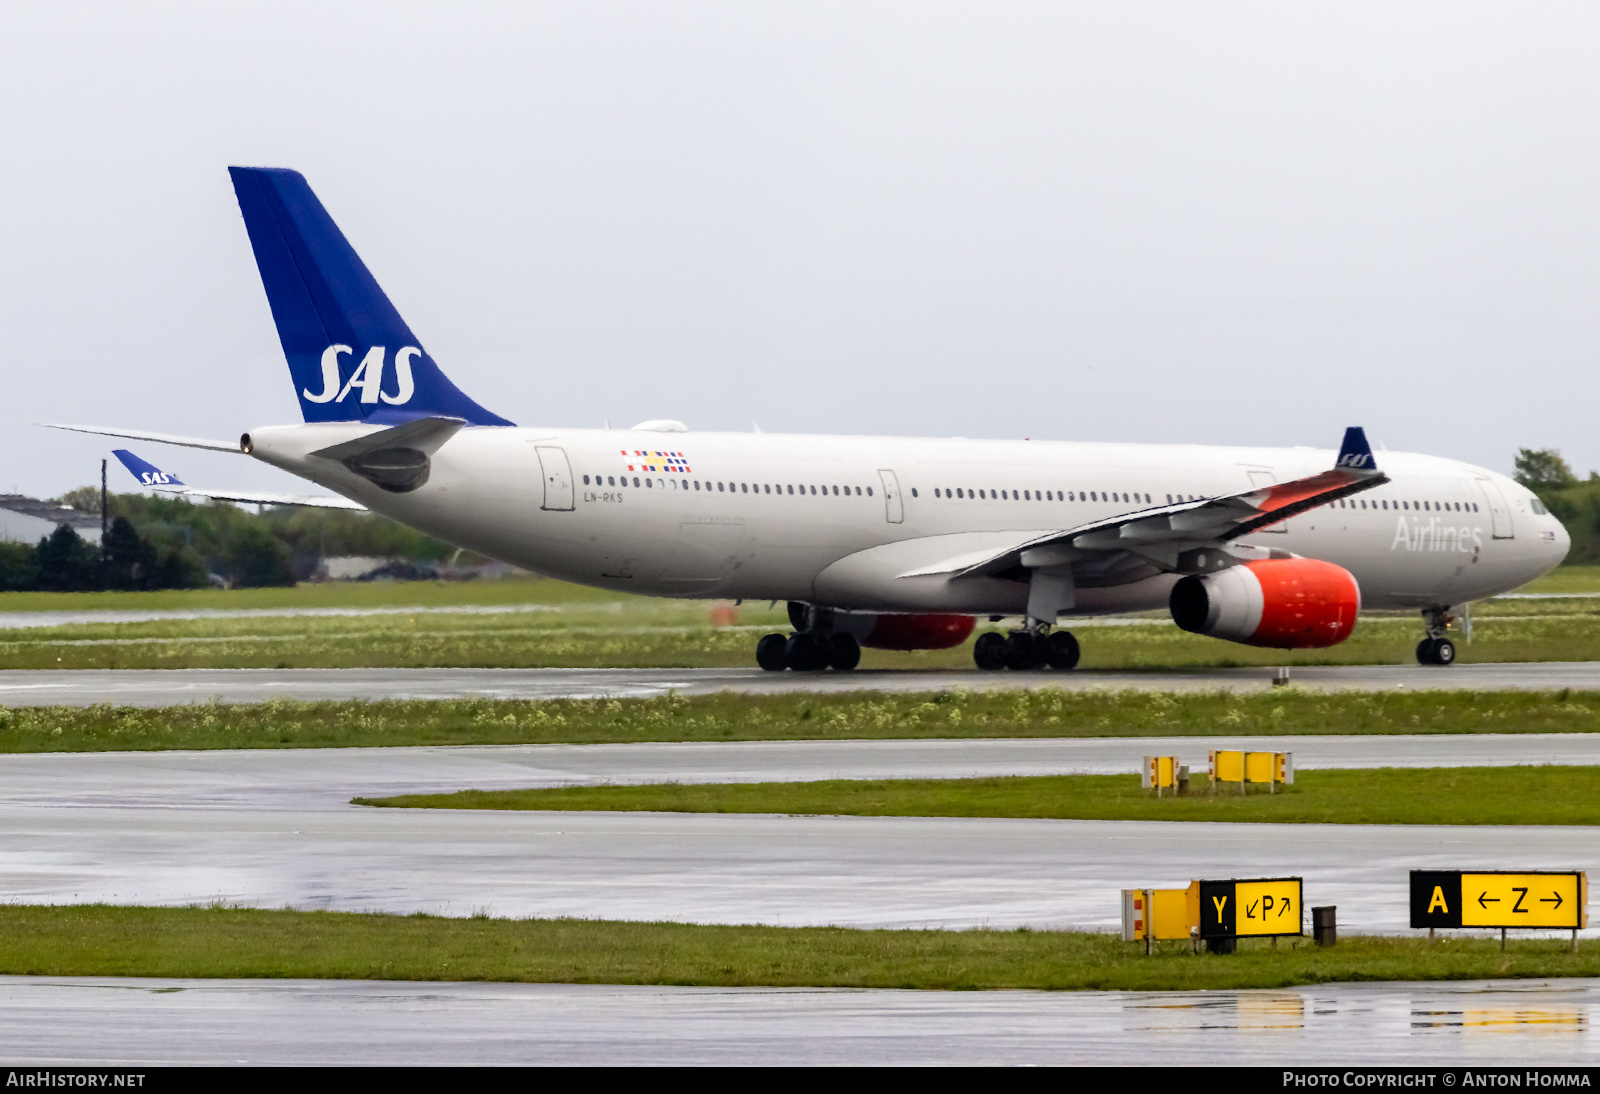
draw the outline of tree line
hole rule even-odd
[[[1600,473],[1592,471],[1581,481],[1557,449],[1520,449],[1514,462],[1514,476],[1516,481],[1532,490],[1555,516],[1562,521],[1571,539],[1571,547],[1564,564],[1600,564]]]
[[[297,507],[271,507],[258,514],[225,502],[196,503],[187,499],[111,493],[106,499],[109,524],[104,535],[86,538],[64,523],[35,545],[0,542],[0,589],[67,591],[196,588],[218,583],[236,587],[288,586],[308,577],[322,558],[349,554],[403,559],[413,563],[438,563],[460,554],[454,547],[370,513]],[[100,490],[85,486],[53,501],[84,512],[100,514]]]

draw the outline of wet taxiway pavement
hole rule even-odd
[[[180,904],[220,901],[259,906],[518,916],[566,916],[735,923],[1115,928],[1121,887],[1183,885],[1193,877],[1304,875],[1308,901],[1337,904],[1346,931],[1397,931],[1406,929],[1405,871],[1420,867],[1503,866],[1589,868],[1600,855],[1600,841],[1593,828],[1303,825],[700,814],[380,810],[348,805],[352,795],[580,782],[988,774],[1132,768],[1152,741],[1122,740],[812,742],[57,754],[0,756],[0,899],[22,902]],[[1593,761],[1589,735],[1254,739],[1320,751],[1323,761],[1420,764],[1459,752],[1483,758]],[[1175,742],[1203,763],[1203,739]]]
[[[1228,747],[1293,752],[1296,769],[1539,765],[1600,765],[1600,734],[1342,735],[1227,737],[889,739],[885,740],[698,742],[10,754],[0,756],[0,811],[20,807],[240,808],[258,810],[342,811],[352,796],[611,783],[798,781],[824,779],[943,778],[1136,772],[1144,755],[1175,755],[1202,771],[1210,749]]]
[[[1138,672],[1083,670],[1060,672],[897,671],[883,670],[809,674],[742,669],[484,669],[372,668],[354,669],[0,670],[0,705],[89,705],[99,703],[146,706],[213,701],[236,703],[270,700],[515,698],[532,699],[656,696],[673,691],[693,695],[727,691],[753,693],[880,691],[917,692],[966,688],[976,690],[1013,688],[1130,689],[1159,691],[1256,690],[1270,688],[1274,668],[1252,668]],[[1414,665],[1306,666],[1293,668],[1293,684],[1315,690],[1470,689],[1558,690],[1563,688],[1600,690],[1600,662],[1541,662],[1529,663],[1461,664],[1445,668]]]
[[[112,1065],[126,1069],[167,1064],[571,1064],[844,1064],[923,1065],[1022,1064],[1309,1065],[1340,1068],[1445,1067],[1498,1066],[1592,1066],[1600,1046],[1600,979],[1338,984],[1265,991],[1155,992],[938,992],[329,981],[271,981],[0,977],[0,1037],[17,1065]]]

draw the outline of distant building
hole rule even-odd
[[[478,565],[462,566],[396,558],[364,556],[332,556],[315,560],[305,579],[314,582],[339,581],[368,582],[430,580],[456,581],[502,578],[525,572],[507,564],[490,561]]]
[[[35,544],[55,531],[56,527],[63,524],[73,526],[84,539],[97,539],[102,528],[99,516],[22,495],[0,495],[0,542]]]
[[[388,566],[392,560],[384,557],[358,556],[336,556],[323,558],[311,577],[312,581],[359,581],[365,579],[370,579],[370,575]]]

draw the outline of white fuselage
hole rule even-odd
[[[864,611],[949,611],[1014,615],[1027,604],[1026,580],[950,580],[948,572],[908,577],[921,567],[969,553],[975,560],[1028,534],[1041,535],[1175,501],[1227,495],[1324,471],[1334,463],[1332,450],[786,435],[478,427],[463,429],[433,454],[428,482],[410,493],[387,493],[337,463],[307,454],[378,429],[354,422],[264,428],[250,434],[252,455],[365,504],[372,510],[461,547],[544,574],[593,586],[658,596],[797,600]],[[1244,537],[1241,542],[1326,560],[1354,573],[1368,608],[1415,608],[1459,604],[1513,589],[1559,564],[1569,547],[1566,532],[1525,488],[1493,472],[1445,458],[1383,451],[1377,459],[1390,483]],[[1131,579],[1089,565],[1081,573],[1075,615],[1165,607],[1174,574]]]

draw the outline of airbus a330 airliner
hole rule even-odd
[[[603,588],[660,596],[788,601],[793,633],[764,636],[754,652],[763,669],[853,669],[862,648],[947,648],[966,641],[979,617],[1021,617],[1015,630],[981,634],[973,653],[980,669],[1074,668],[1079,646],[1061,619],[1166,608],[1182,629],[1245,644],[1282,648],[1330,647],[1351,635],[1360,607],[1420,610],[1425,627],[1418,661],[1443,666],[1456,658],[1447,630],[1453,607],[1513,589],[1559,564],[1570,545],[1564,529],[1529,490],[1494,472],[1443,457],[1385,452],[1379,466],[1360,428],[1347,429],[1339,450],[701,433],[664,419],[617,431],[520,427],[480,406],[449,381],[415,337],[299,173],[281,169],[229,169],[305,422],[252,429],[236,443],[98,427],[63,428],[246,454],[332,490],[343,499],[185,490],[201,496],[364,507],[446,541],[540,573]]]

